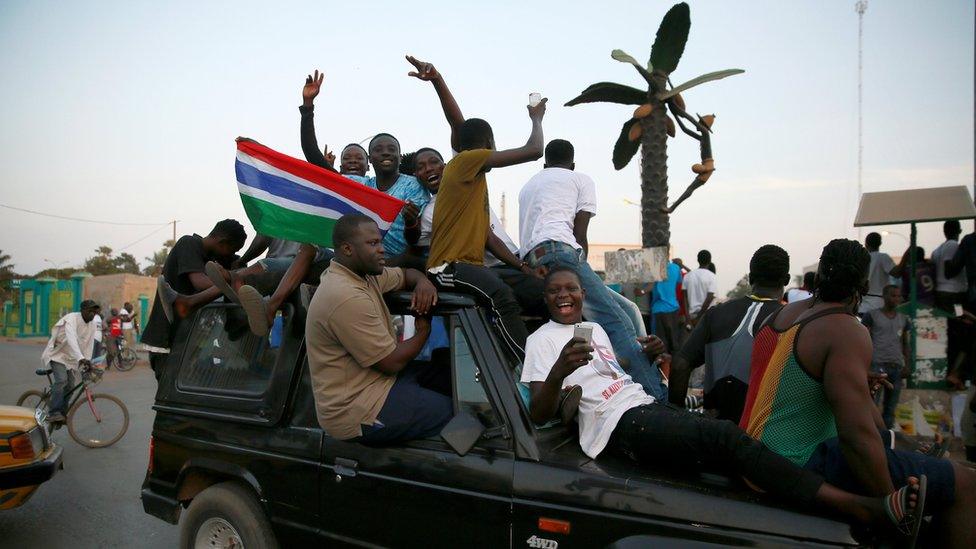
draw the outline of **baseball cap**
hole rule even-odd
[[[96,309],[101,308],[99,304],[93,300],[88,299],[81,302],[80,305],[79,310],[90,309],[94,308]]]

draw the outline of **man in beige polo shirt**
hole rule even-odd
[[[372,218],[359,214],[348,214],[340,218],[333,231],[335,256],[310,304],[306,324],[306,340],[310,372],[319,423],[334,438],[374,445],[389,444],[436,435],[453,416],[449,369],[428,364],[409,364],[422,350],[430,333],[429,313],[437,299],[436,290],[423,274],[413,269],[386,268],[381,233]],[[397,343],[395,330],[382,294],[403,289],[413,289],[412,309],[417,313],[415,336]]]

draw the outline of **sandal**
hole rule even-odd
[[[173,324],[174,318],[173,303],[178,295],[178,294],[167,282],[164,276],[160,275],[157,279],[157,295],[161,307],[168,322]]]
[[[582,395],[582,388],[578,385],[574,385],[562,394],[558,406],[558,411],[562,425],[571,425],[577,413]]]
[[[220,265],[213,261],[208,261],[205,266],[205,274],[211,281],[223,294],[230,302],[237,304],[241,303],[237,294],[224,278],[222,269]],[[233,273],[231,277],[233,280]]]
[[[270,327],[267,316],[267,301],[254,287],[247,285],[241,287],[239,294],[240,303],[246,313],[249,325],[252,333],[262,337],[268,334]]]
[[[927,475],[920,475],[918,482],[916,503],[914,508],[909,509],[909,497],[911,488],[908,484],[883,498],[883,506],[888,517],[900,533],[909,538],[908,547],[915,547],[924,514],[927,486]]]

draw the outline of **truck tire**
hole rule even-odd
[[[251,491],[235,482],[223,482],[207,488],[193,498],[182,521],[179,546],[183,549],[191,549],[219,547],[233,547],[237,549],[277,549],[278,545],[267,517]]]

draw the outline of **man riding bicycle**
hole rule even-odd
[[[65,393],[67,388],[74,385],[76,380],[75,372],[79,369],[91,366],[92,355],[97,332],[100,328],[93,320],[100,311],[99,305],[92,300],[84,300],[80,305],[80,312],[69,313],[60,319],[51,329],[51,336],[41,358],[46,367],[50,367],[54,378],[52,386],[49,410],[49,421],[54,422],[63,422],[65,410]]]

